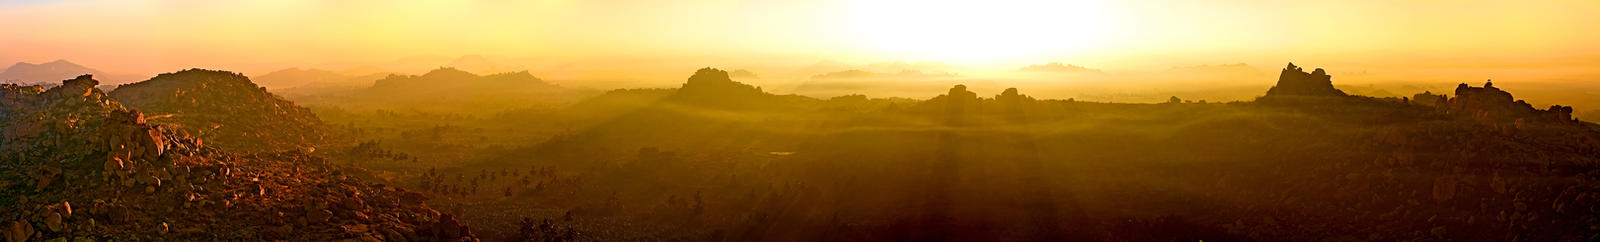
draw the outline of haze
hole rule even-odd
[[[1600,3],[1589,1],[1508,2],[1504,1],[1347,1],[1325,2],[1275,1],[906,1],[894,0],[824,1],[317,1],[290,0],[207,2],[185,1],[33,0],[0,2],[0,33],[28,33],[0,35],[0,62],[42,62],[63,58],[111,72],[149,74],[191,67],[226,69],[256,74],[289,67],[344,67],[423,56],[457,56],[475,54],[501,57],[544,76],[561,76],[574,65],[589,69],[637,70],[636,65],[667,65],[672,71],[703,66],[797,68],[823,60],[857,63],[892,61],[933,61],[982,70],[1008,70],[1031,64],[1059,62],[1112,71],[1127,71],[1208,64],[1245,63],[1270,70],[1288,59],[1326,64],[1330,70],[1369,71],[1406,70],[1407,77],[1457,81],[1483,79],[1483,74],[1460,69],[1560,70],[1536,74],[1499,72],[1495,77],[1509,80],[1567,78],[1577,73],[1596,73],[1593,63],[1600,62],[1600,33],[1589,29],[1600,17]]]

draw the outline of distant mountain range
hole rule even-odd
[[[377,80],[394,73],[384,72],[376,68],[370,69],[354,69],[341,72],[319,69],[288,68],[252,77],[256,84],[274,91],[291,89],[360,88],[370,87]]]
[[[7,83],[27,84],[42,83],[53,83],[85,74],[89,74],[94,76],[105,84],[111,85],[132,82],[141,79],[137,75],[108,73],[64,60],[57,60],[38,64],[23,62],[18,62],[0,72],[0,79]]]
[[[366,87],[328,91],[312,95],[290,97],[296,101],[310,105],[330,105],[359,108],[437,110],[442,111],[487,111],[491,112],[571,102],[590,95],[587,91],[569,89],[545,82],[526,71],[481,75],[455,68],[445,67],[430,71],[422,75],[409,75],[389,74],[373,81]],[[303,76],[322,78],[339,78],[340,76],[323,71],[304,71]],[[282,76],[288,76],[291,72],[287,72]]]

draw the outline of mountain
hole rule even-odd
[[[476,241],[472,232],[451,215],[425,206],[427,195],[366,181],[344,174],[322,158],[298,151],[244,155],[191,137],[173,127],[154,123],[141,111],[129,109],[94,87],[99,82],[86,74],[48,90],[38,86],[0,85],[0,121],[0,192],[0,207],[7,212],[0,220],[1,231],[9,241],[83,240],[87,239],[199,241],[222,240],[272,240],[325,241],[350,238],[373,241],[420,240],[424,239]],[[234,82],[249,83],[241,76],[194,70],[165,74],[157,80],[193,75],[227,79],[221,83]]]
[[[316,82],[325,82],[348,79],[350,77],[343,74],[332,71],[317,69],[288,68],[256,76],[251,78],[257,85],[273,90],[297,87]]]
[[[526,71],[481,75],[455,68],[446,67],[433,70],[421,75],[405,75],[391,74],[381,79],[375,80],[371,86],[343,93],[296,99],[308,104],[337,106],[357,108],[399,109],[450,112],[496,112],[533,107],[562,106],[591,95],[590,91],[569,89],[546,82]]]
[[[326,140],[321,121],[310,110],[283,99],[254,84],[250,79],[237,73],[199,69],[191,69],[172,73],[164,73],[145,81],[119,86],[108,95],[131,108],[138,109],[152,115],[151,121],[167,124],[192,134],[209,144],[231,150],[256,152],[290,150],[310,150]]]
[[[66,60],[56,60],[49,62],[38,64],[19,62],[0,72],[0,79],[7,83],[39,83],[52,82],[85,74],[98,76],[109,84],[125,83],[138,79],[134,75],[120,74],[109,74],[98,70],[73,63]]]
[[[340,72],[318,69],[288,68],[256,76],[251,78],[255,83],[272,91],[312,92],[321,91],[325,92],[329,89],[356,89],[370,87],[377,80],[392,74],[380,71],[357,75],[348,73],[366,73],[377,69],[356,69]]]
[[[449,62],[442,65],[442,67],[446,67],[459,69],[475,73],[495,73],[514,72],[527,69],[522,66],[503,65],[486,57],[479,55],[464,55]]]

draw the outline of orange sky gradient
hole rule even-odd
[[[1487,79],[1589,81],[1600,71],[1600,0],[1522,1],[1246,1],[1242,0],[1172,1],[927,1],[881,0],[767,1],[756,0],[544,1],[505,1],[255,0],[227,1],[21,0],[0,3],[0,63],[66,60],[111,72],[149,74],[195,67],[230,70],[254,74],[290,67],[345,68],[418,56],[457,56],[473,54],[503,57],[536,70],[575,65],[623,72],[640,63],[687,71],[700,66],[744,68],[794,69],[825,60],[858,63],[889,61],[934,61],[972,68],[974,72],[1011,70],[1034,63],[1061,62],[1110,71],[1152,70],[1207,64],[1246,63],[1271,72],[1289,60],[1335,71],[1393,73],[1390,77],[1448,81]]]

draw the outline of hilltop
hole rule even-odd
[[[451,216],[427,207],[425,195],[345,176],[320,158],[301,152],[242,154],[215,147],[168,126],[150,123],[142,111],[132,110],[93,87],[99,83],[86,74],[49,89],[36,86],[0,85],[0,128],[0,199],[0,225],[8,241],[59,240],[294,240],[321,241],[342,239],[475,241],[472,232]],[[206,72],[175,73],[158,79],[194,76],[224,78],[226,73]],[[184,84],[160,81],[144,85],[161,86]]]
[[[268,92],[264,88],[257,86],[248,78],[237,73],[199,69],[191,69],[172,73],[164,73],[145,81],[117,86],[109,95],[130,108],[141,110],[150,115],[153,122],[166,124],[193,135],[208,144],[234,151],[255,151],[310,150],[328,140],[321,120],[308,109]]]

